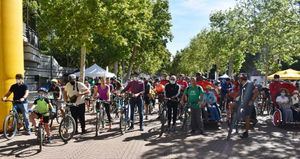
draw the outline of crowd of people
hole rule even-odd
[[[63,86],[60,85],[57,79],[52,79],[49,89],[42,88],[38,89],[38,96],[34,102],[34,106],[29,109],[27,98],[29,94],[28,88],[21,73],[16,75],[16,84],[12,85],[9,90],[2,99],[4,102],[13,92],[14,108],[22,112],[25,123],[25,130],[29,136],[36,126],[35,119],[43,116],[48,141],[51,142],[51,137],[49,125],[49,113],[53,108],[48,99],[49,92],[54,97],[54,101],[64,115],[63,102],[72,102],[77,106],[71,107],[71,113],[76,123],[76,133],[78,133],[78,121],[80,122],[82,134],[86,133],[85,118],[85,112],[92,110],[94,104],[92,99],[100,99],[104,101],[104,106],[108,121],[107,127],[110,131],[113,120],[111,116],[111,104],[114,96],[126,93],[131,94],[130,103],[130,130],[134,129],[134,117],[135,107],[138,107],[139,123],[140,131],[144,131],[144,114],[146,120],[153,109],[150,108],[157,106],[166,100],[167,112],[167,125],[169,131],[176,131],[176,126],[184,111],[187,106],[191,109],[191,124],[190,131],[193,134],[197,132],[206,136],[203,121],[213,121],[219,124],[222,122],[222,114],[226,114],[226,119],[229,120],[233,113],[239,113],[241,120],[245,120],[245,130],[241,137],[247,139],[250,128],[250,122],[257,123],[256,114],[256,101],[261,92],[266,90],[269,91],[270,96],[273,106],[281,110],[283,114],[283,121],[286,123],[294,121],[300,121],[299,92],[297,87],[287,87],[286,83],[279,80],[279,76],[275,74],[274,79],[269,85],[267,89],[254,82],[250,81],[248,75],[243,73],[238,75],[231,79],[227,78],[216,81],[206,79],[201,73],[196,73],[195,76],[189,77],[182,74],[177,76],[164,74],[160,77],[154,78],[141,78],[138,73],[133,73],[132,78],[123,84],[116,78],[100,78],[87,80],[84,82],[79,82],[74,74],[68,75],[68,82]],[[30,127],[29,118],[33,126],[32,130]]]

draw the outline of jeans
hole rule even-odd
[[[23,116],[23,120],[25,123],[25,127],[26,131],[30,131],[29,117],[28,110],[28,103],[26,102],[22,103],[14,103],[14,108],[15,110],[19,110],[22,114]]]
[[[131,125],[133,128],[134,122],[134,111],[136,105],[138,108],[139,117],[140,123],[140,128],[144,127],[143,126],[143,102],[141,97],[132,97],[130,100],[130,115]]]
[[[174,127],[176,124],[177,115],[178,109],[178,103],[177,101],[173,101],[169,100],[167,103],[168,110],[167,114],[168,118],[168,126],[172,125],[171,124],[171,120],[173,119],[173,123]],[[172,114],[173,116],[173,117],[172,119]]]

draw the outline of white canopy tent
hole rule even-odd
[[[229,79],[230,78],[225,72],[225,74],[219,77],[219,79]]]
[[[96,64],[93,64],[92,66],[86,69],[85,70],[85,76],[88,77],[94,78],[97,77],[115,77],[116,75],[114,73],[108,72],[109,71],[102,68]],[[80,72],[78,72],[74,74],[77,76],[80,76]]]

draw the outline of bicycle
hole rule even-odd
[[[125,134],[127,130],[127,126],[129,127],[130,122],[129,115],[129,96],[126,96],[125,99],[121,97],[119,97],[119,104],[120,120],[119,127],[121,134]]]
[[[99,131],[101,125],[102,129],[104,129],[104,123],[105,125],[104,116],[104,112],[105,112],[103,104],[106,101],[99,100],[101,99],[96,99],[95,109],[96,111],[96,124],[95,122],[96,130],[96,135],[95,135],[97,138],[98,134]]]
[[[19,111],[16,107],[12,107],[12,111],[11,109],[10,112],[5,118],[3,125],[3,133],[5,138],[9,140],[13,138],[16,134],[19,129],[20,131],[20,128],[24,127],[25,123],[23,120],[23,116],[20,110]],[[21,101],[15,100],[17,101],[10,100],[6,100],[3,102],[9,102],[16,103]]]
[[[163,134],[164,133],[165,133],[167,129],[166,123],[168,119],[167,118],[167,113],[168,109],[167,107],[167,103],[169,100],[173,100],[175,99],[167,98],[163,101],[163,102],[161,106],[161,110],[159,115],[160,117],[161,126],[159,136],[160,138]]]
[[[71,114],[70,109],[71,106],[75,106],[75,104],[73,103],[66,103],[65,111],[65,115],[62,120],[59,126],[59,135],[61,139],[65,142],[69,141],[74,135],[76,130],[76,126],[75,121]]]
[[[39,120],[38,131],[36,132],[37,140],[37,141],[39,145],[39,152],[43,151],[42,150],[42,147],[45,140],[45,130],[44,132],[45,128],[44,127],[43,116],[41,116]]]
[[[190,125],[189,125],[191,122],[191,109],[189,104],[186,104],[184,107],[184,112],[183,116],[184,116],[183,118],[182,125],[181,127],[182,131],[188,131],[188,129]]]
[[[52,127],[53,123],[53,120],[56,119],[56,121],[59,125],[63,118],[63,115],[61,111],[61,107],[59,107],[56,103],[60,101],[53,99],[51,99],[49,98],[50,101],[52,105],[54,110],[51,112],[50,111],[51,115],[50,122],[49,126]]]
[[[237,134],[238,134],[238,130],[240,118],[241,113],[240,115],[240,113],[241,109],[239,105],[240,104],[234,103],[232,103],[232,107],[230,113],[230,117],[227,117],[228,130],[227,139],[228,140],[230,140],[232,133],[233,129],[235,129]]]

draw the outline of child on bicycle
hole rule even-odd
[[[32,122],[34,130],[36,127],[36,123],[35,119],[39,119],[39,118],[43,117],[43,121],[45,129],[47,136],[47,142],[50,143],[51,143],[51,138],[50,134],[49,121],[50,112],[52,111],[52,106],[50,102],[47,97],[47,93],[48,93],[47,89],[43,88],[40,88],[38,91],[38,97],[34,102],[33,107],[28,111],[32,112],[30,115],[30,121]]]

